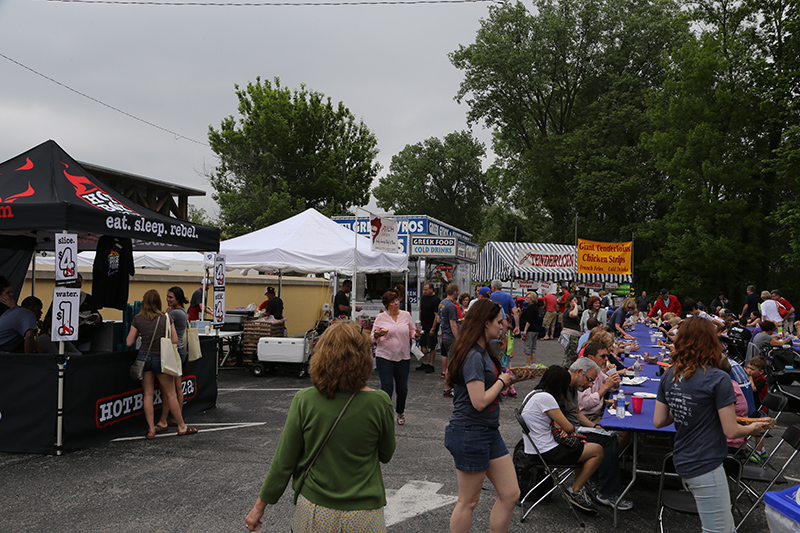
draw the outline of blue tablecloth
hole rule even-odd
[[[607,429],[649,433],[674,434],[676,430],[672,424],[663,428],[654,428],[653,419],[656,399],[644,398],[642,412],[620,420],[614,415],[610,415],[607,408],[599,425]],[[625,385],[620,386],[624,391],[629,393],[644,392],[656,394],[660,380],[658,374],[659,364],[643,364],[640,375],[650,378],[639,386]],[[635,330],[631,333],[638,341],[641,346],[639,351],[634,352],[630,355],[643,355],[646,351],[652,356],[658,353],[659,347],[654,347],[650,335],[651,329],[642,324],[636,324]],[[634,364],[635,359],[626,357],[623,363],[628,367]],[[632,403],[628,407],[628,411],[632,413]]]

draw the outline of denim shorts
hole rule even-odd
[[[155,374],[162,374],[161,367],[161,361],[160,354],[149,354],[149,355],[145,352],[140,351],[137,356],[137,360],[141,361],[145,361],[144,372],[152,371]]]
[[[469,473],[487,472],[491,460],[508,455],[507,448],[498,429],[475,425],[465,426],[457,426],[450,424],[446,427],[445,436],[445,446],[450,452],[454,459],[457,470]]]

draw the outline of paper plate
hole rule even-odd
[[[643,392],[635,392],[633,395],[638,397],[654,399],[657,398],[657,395],[653,393]]]

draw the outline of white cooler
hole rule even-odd
[[[257,360],[261,362],[286,363],[302,363],[306,362],[305,338],[277,337],[263,337],[259,339],[257,347]]]

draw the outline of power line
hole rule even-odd
[[[265,3],[247,2],[199,2],[195,1],[185,2],[178,2],[170,1],[160,2],[149,0],[46,0],[52,2],[90,4],[121,5],[173,6],[188,7],[278,7],[282,6],[295,7],[326,6],[352,6],[375,5],[410,5],[488,3],[503,3],[499,0],[359,0],[351,2],[304,2],[300,3],[284,2],[269,2]]]
[[[158,125],[108,104],[98,99],[77,90],[13,59],[1,53],[0,54],[1,57],[41,77],[81,96],[121,114],[172,135],[177,139],[183,139],[204,146],[209,146],[207,143],[193,139]]]

